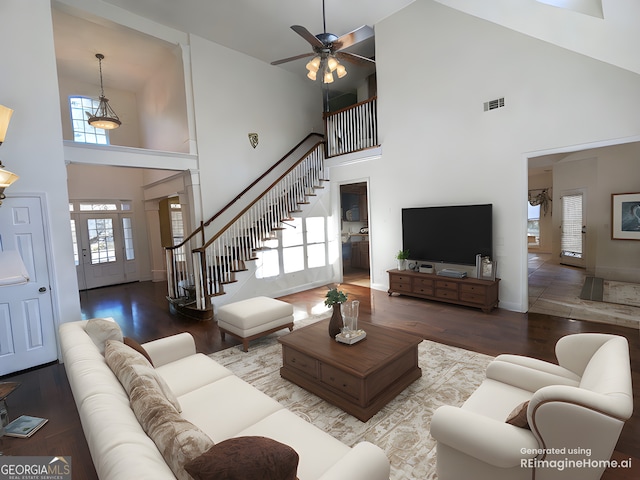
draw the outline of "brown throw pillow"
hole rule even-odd
[[[257,436],[247,436],[228,439],[215,445],[200,456],[184,465],[184,469],[196,480],[248,480],[252,479],[271,480],[295,480],[299,459],[298,454],[293,448],[269,438]]]
[[[142,345],[141,345],[135,340],[129,337],[124,337],[123,340],[124,344],[132,348],[136,351],[143,355],[149,362],[153,367],[153,362],[151,358]]]
[[[515,407],[506,419],[506,423],[522,428],[530,429],[527,418],[527,409],[530,401],[526,401]]]

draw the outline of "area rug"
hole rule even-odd
[[[580,294],[580,298],[586,300],[596,301],[619,304],[637,307],[640,307],[640,284],[631,283],[608,280],[598,277],[586,277],[583,287]]]
[[[461,405],[480,384],[485,377],[485,369],[493,357],[425,340],[419,345],[419,365],[422,370],[422,377],[413,383],[367,422],[362,422],[316,396],[280,377],[279,370],[282,365],[281,345],[277,341],[277,334],[252,342],[248,353],[243,352],[241,346],[228,349],[209,355],[215,360],[228,368],[238,376],[276,400],[288,409],[350,446],[365,440],[377,445],[384,450],[391,463],[391,480],[435,479],[435,442],[429,433],[432,414],[441,405]],[[296,328],[328,316],[321,315],[300,323],[296,322]]]

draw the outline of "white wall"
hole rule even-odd
[[[321,91],[317,84],[304,81],[291,73],[195,36],[191,36],[191,52],[195,111],[204,213],[204,218],[208,218],[237,195],[251,182],[312,131],[322,132],[322,103]],[[259,134],[259,145],[254,150],[250,145],[248,135],[251,131]]]
[[[0,103],[15,110],[5,142],[0,148],[0,155],[8,169],[19,175],[20,179],[4,193],[9,197],[14,193],[42,193],[46,194],[48,230],[51,238],[52,289],[55,322],[64,322],[80,319],[80,307],[70,231],[66,171],[64,161],[61,119],[50,6],[49,0],[35,0],[27,2],[20,0],[5,0],[0,3],[0,44],[5,45],[2,55],[2,73],[0,77]]]
[[[143,148],[166,151],[189,153],[189,132],[187,118],[185,83],[183,63],[180,47],[176,47],[172,55],[168,55],[162,65],[158,65],[156,72],[151,76],[138,96],[141,122],[141,134]]]
[[[526,258],[526,195],[527,189],[526,152],[636,135],[640,129],[636,106],[640,103],[640,76],[565,50],[451,9],[429,0],[413,4],[376,25],[376,39],[379,121],[383,158],[364,167],[371,178],[370,188],[372,249],[374,263],[373,284],[387,286],[386,269],[394,267],[393,255],[401,244],[401,207],[477,203],[492,203],[494,207],[494,251],[498,261],[501,307],[519,311],[527,311]],[[505,96],[506,108],[483,113],[483,102]]]

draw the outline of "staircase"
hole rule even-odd
[[[221,227],[216,226],[211,238],[205,239],[206,229],[226,211],[237,205],[244,194],[256,185],[285,160],[285,156],[237,197],[209,220],[204,223],[179,245],[166,248],[168,287],[168,298],[172,312],[200,320],[209,320],[214,316],[210,298],[225,294],[224,286],[236,282],[236,274],[247,270],[247,263],[256,259],[256,252],[267,249],[265,242],[274,237],[277,231],[287,228],[287,221],[293,220],[292,215],[300,212],[327,180],[324,164],[325,144],[322,137],[310,135],[292,150],[290,154],[306,142],[316,141],[301,157],[285,170],[253,200],[239,210],[235,216]],[[193,243],[201,245],[194,248]]]

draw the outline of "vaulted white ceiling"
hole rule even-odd
[[[290,25],[302,25],[314,34],[323,32],[322,0],[97,0],[88,2],[113,6],[181,31],[194,34],[269,63],[275,60],[309,52],[311,47],[304,39],[291,30]],[[640,41],[640,0],[433,0],[452,8],[628,70],[640,74],[640,55],[636,52]],[[97,62],[94,56],[100,49],[107,57],[104,63],[106,85],[129,82],[129,86],[140,84],[162,55],[170,54],[172,46],[135,32],[103,22],[86,25],[67,15],[54,15],[58,64],[63,73],[95,80],[97,76]],[[326,30],[339,36],[363,25],[375,26],[381,20],[416,1],[432,0],[325,0]],[[306,75],[305,59],[272,68],[285,68],[302,76]],[[348,76],[332,85],[337,88],[358,76],[365,76],[371,72],[351,67]],[[53,5],[63,12],[67,3],[74,6],[83,4],[77,0],[56,0]],[[354,52],[372,56],[374,50],[373,41]],[[578,11],[582,5],[589,13],[601,9],[603,18]],[[560,8],[549,3],[574,7]],[[94,33],[95,28],[102,30],[100,36]]]

